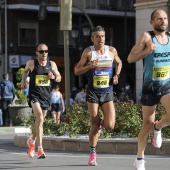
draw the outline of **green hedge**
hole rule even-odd
[[[44,122],[44,135],[55,134],[53,135],[58,135],[58,136],[67,134],[71,137],[74,137],[80,135],[78,134],[88,135],[90,130],[90,125],[88,108],[86,103],[74,103],[68,110],[67,114],[63,116],[60,124],[54,124],[53,119],[50,115],[46,117],[46,118]],[[109,131],[103,128],[101,134],[100,138],[110,138],[119,137],[123,135],[125,135],[131,138],[133,138],[137,137],[142,125],[142,116],[141,105],[139,104],[132,104],[129,102],[117,102],[116,104],[115,102],[116,116],[116,121],[115,128],[111,131]],[[24,119],[22,123],[28,126],[32,129],[33,129],[33,124],[35,119],[35,115],[33,113],[28,119]],[[158,104],[156,111],[156,120],[159,120],[161,117],[165,112],[165,111],[161,104]],[[170,136],[170,127],[167,127],[162,129],[162,133],[164,138],[169,138]],[[102,113],[100,109],[99,112],[102,118]]]

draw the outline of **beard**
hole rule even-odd
[[[165,31],[167,27],[165,28],[160,28],[159,26],[155,26],[154,29],[159,32],[161,33]]]

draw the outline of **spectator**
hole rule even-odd
[[[55,123],[59,124],[60,122],[61,111],[63,113],[65,110],[65,106],[62,93],[59,90],[59,85],[57,84],[52,87],[51,96],[51,112],[54,120],[54,124]]]
[[[86,92],[84,88],[81,88],[80,92],[77,93],[75,97],[75,102],[86,102]]]
[[[0,82],[0,86],[1,102],[2,114],[3,120],[3,124],[4,126],[8,126],[10,123],[10,118],[8,110],[8,105],[9,107],[10,103],[11,105],[14,98],[15,94],[14,96],[14,86],[13,82],[9,81],[9,77],[8,73],[4,73],[3,76],[3,81]]]

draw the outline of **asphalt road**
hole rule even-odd
[[[46,159],[37,159],[36,156],[33,158],[29,158],[26,152],[28,148],[23,148],[17,147],[13,145],[13,139],[14,135],[12,134],[0,134],[0,169],[7,170],[63,170],[92,170],[90,169],[97,170],[134,170],[133,164],[135,157],[135,155],[126,155],[108,154],[98,153],[97,159],[98,165],[99,166],[91,167],[87,166],[88,156],[89,158],[89,153],[75,152],[68,152],[55,151],[45,150],[46,155]],[[158,156],[151,155],[147,155],[146,158],[146,170],[161,170],[159,169],[169,170],[169,164],[170,158],[167,154],[167,156],[157,155]]]

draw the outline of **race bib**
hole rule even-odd
[[[93,87],[100,88],[105,88],[109,87],[109,75],[102,75],[98,76],[94,76],[93,79]]]
[[[36,75],[35,80],[35,85],[38,86],[50,86],[50,78],[49,80],[48,75]]]
[[[170,69],[170,66],[164,66],[160,67],[154,67],[153,70],[153,75],[152,79],[155,80],[164,80],[169,79],[170,75],[169,73]]]

